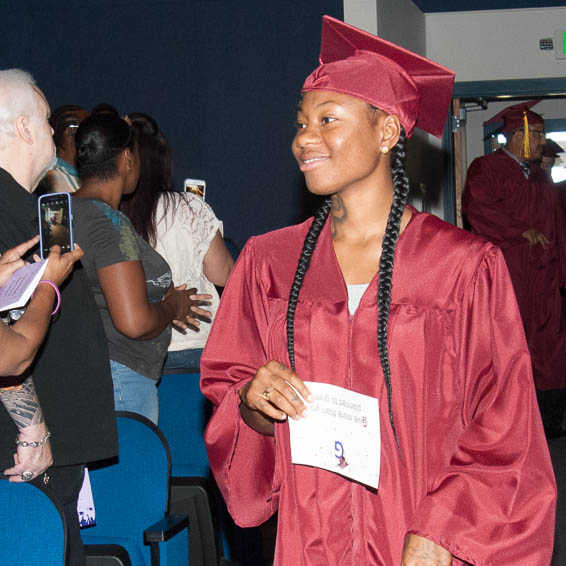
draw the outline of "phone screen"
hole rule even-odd
[[[185,179],[184,184],[184,192],[190,192],[201,198],[205,200],[206,183],[204,180],[192,179]]]
[[[41,196],[38,203],[39,209],[40,238],[41,256],[43,259],[47,257],[52,246],[57,245],[61,247],[61,253],[66,253],[73,249],[72,219],[71,208],[71,198],[69,193],[53,193]]]

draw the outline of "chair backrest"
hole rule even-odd
[[[38,488],[28,483],[12,483],[6,480],[0,480],[0,563],[4,566],[40,565],[45,566],[63,566],[65,558],[66,524],[61,506]]]
[[[161,431],[148,419],[138,414],[120,411],[116,413],[118,430],[119,446],[118,462],[101,468],[89,468],[96,515],[96,526],[82,530],[89,543],[89,537],[128,537],[137,541],[146,559],[146,564],[150,564],[150,550],[143,542],[143,531],[162,518],[167,509],[171,463],[168,445]]]
[[[158,387],[159,411],[159,425],[170,445],[172,461],[172,476],[177,477],[208,477],[211,473],[203,435],[210,410],[210,406],[207,400],[200,391],[200,373],[164,374]]]

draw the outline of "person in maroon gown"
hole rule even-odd
[[[556,487],[534,394],[530,360],[509,276],[500,249],[484,240],[406,205],[409,183],[404,171],[405,141],[416,126],[439,137],[443,132],[454,76],[448,69],[325,15],[319,67],[304,82],[292,149],[310,191],[328,198],[312,220],[250,239],[242,252],[227,285],[201,361],[201,388],[215,407],[204,436],[213,473],[237,525],[257,526],[279,511],[274,565],[377,566],[415,566],[517,564],[548,565],[552,554]],[[309,386],[329,384],[377,399],[381,424],[372,445],[380,449],[380,475],[377,489],[346,478],[347,463],[362,458],[369,446],[340,460],[334,470],[292,463],[290,418],[308,426],[316,416]]]
[[[503,121],[502,131],[507,137],[507,144],[491,154],[475,159],[469,167],[462,199],[463,212],[472,230],[501,248],[510,273],[522,318],[532,361],[534,377],[540,408],[547,437],[553,438],[566,435],[562,424],[566,402],[566,327],[562,312],[562,298],[559,290],[566,284],[565,227],[557,188],[541,181],[540,176],[532,171],[532,163],[540,159],[546,144],[543,118],[528,108],[538,101],[529,101],[506,109],[487,122]]]

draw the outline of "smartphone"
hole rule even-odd
[[[60,245],[62,254],[72,251],[74,247],[72,224],[71,194],[64,192],[60,193],[51,193],[40,196],[38,203],[38,211],[40,231],[40,255],[43,260],[49,255],[50,250],[53,245]]]
[[[205,200],[206,183],[204,180],[192,179],[184,179],[184,192],[190,192]]]

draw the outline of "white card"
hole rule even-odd
[[[85,466],[85,471],[83,484],[79,493],[77,508],[77,512],[78,514],[80,527],[84,527],[94,525],[96,524],[96,516],[91,485],[88,470]]]
[[[43,274],[47,265],[47,259],[39,262],[29,264],[15,271],[8,281],[0,288],[0,311],[22,308],[30,298]]]
[[[344,476],[377,489],[379,480],[381,443],[380,438],[379,407],[378,399],[351,391],[337,386],[316,382],[305,382],[316,401],[307,404],[309,416],[298,420],[289,419],[292,463],[318,467]]]

